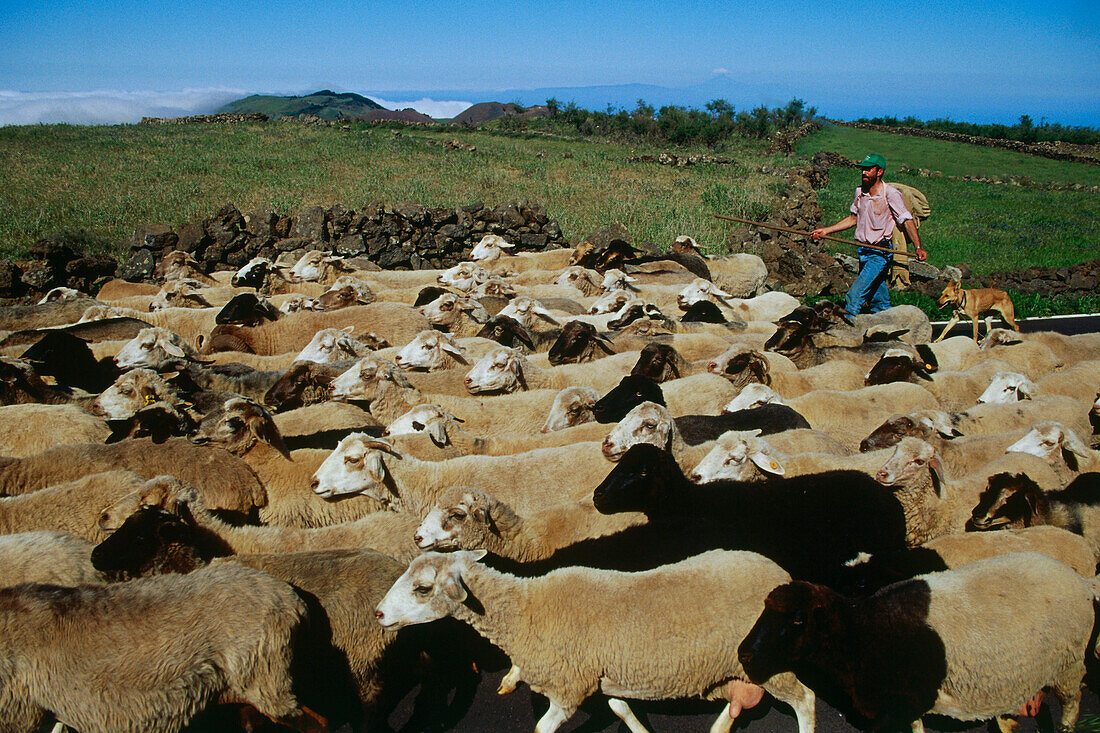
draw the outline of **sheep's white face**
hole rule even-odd
[[[874,477],[880,483],[886,486],[904,486],[913,482],[926,470],[932,470],[943,475],[938,455],[933,446],[922,440],[911,437],[905,437],[898,444],[894,452],[884,465],[877,471]]]
[[[274,269],[274,265],[269,259],[262,257],[255,257],[236,272],[231,279],[230,284],[234,287],[241,287],[244,282],[250,281],[254,282],[264,277]]]
[[[624,305],[638,299],[631,293],[622,289],[618,289],[608,292],[596,299],[590,307],[587,313],[595,315],[598,314],[615,313],[622,310]]]
[[[995,374],[989,386],[978,399],[978,403],[995,404],[1005,404],[1032,398],[1037,391],[1036,385],[1022,374],[1009,372],[1000,372]]]
[[[284,313],[290,314],[302,310],[321,311],[325,310],[318,299],[300,295],[296,295],[289,298],[280,306],[279,310]]]
[[[81,323],[105,319],[120,317],[124,315],[123,309],[107,306],[91,306],[85,310],[78,322]]]
[[[167,392],[165,388],[157,389],[164,383],[157,373],[149,369],[139,368],[127,372],[116,379],[114,383],[100,394],[93,403],[92,412],[109,420],[123,420],[128,419],[141,409],[159,400],[158,391]]]
[[[394,584],[376,608],[375,616],[379,624],[385,629],[398,629],[411,624],[426,623],[450,615],[468,597],[462,583],[462,571],[483,556],[484,552],[460,551],[446,554],[426,553],[414,559],[407,570]]]
[[[201,287],[197,287],[192,282],[181,280],[175,280],[166,283],[150,303],[149,310],[154,311],[162,310],[172,307],[199,308],[211,307],[200,292]]]
[[[441,426],[446,420],[455,418],[435,404],[421,404],[414,407],[407,412],[393,420],[384,431],[383,435],[390,437],[427,432],[431,430],[436,424]],[[445,432],[443,436],[445,442]]]
[[[591,271],[579,266],[571,266],[561,271],[555,280],[555,284],[561,286],[568,286],[576,288],[587,295],[599,285],[595,280],[597,276]]]
[[[182,338],[176,334],[163,328],[145,328],[121,348],[115,358],[116,363],[120,369],[128,369],[143,367],[159,371],[166,369],[179,362],[188,358]]]
[[[545,433],[556,431],[593,421],[592,407],[601,395],[594,389],[586,387],[568,387],[558,392],[552,404],[546,421],[540,432]]]
[[[697,483],[726,479],[741,481],[749,481],[763,478],[762,474],[783,475],[785,471],[773,447],[758,436],[760,430],[751,431],[730,431],[723,435],[716,446],[704,457],[691,473],[690,479]]]
[[[338,261],[340,258],[316,250],[308,252],[290,269],[289,273],[293,279],[303,281],[319,281],[327,275],[329,263]]]
[[[369,286],[363,281],[353,276],[348,275],[344,275],[337,278],[327,290],[322,294],[321,298],[330,293],[335,293],[349,287],[354,291],[355,297],[355,302],[359,304],[370,304],[374,299],[374,295]]]
[[[1096,416],[1100,416],[1100,394],[1098,394],[1097,398],[1094,402],[1091,409],[1091,414]]]
[[[159,272],[165,281],[205,276],[199,269],[198,262],[192,258],[190,254],[177,250],[169,253],[165,256],[158,268]]]
[[[515,246],[508,242],[498,235],[489,234],[484,236],[480,242],[471,250],[470,257],[473,261],[486,263],[493,262],[499,259],[504,249],[509,249]]]
[[[753,409],[768,404],[786,404],[780,395],[768,386],[758,383],[750,383],[743,388],[740,393],[722,408],[722,413],[732,413],[740,410]]]
[[[1019,334],[1013,331],[1001,328],[995,328],[988,331],[980,346],[980,350],[987,350],[999,346],[1007,346],[1022,343],[1023,340]]]
[[[473,509],[477,503],[477,498],[471,493],[458,488],[447,489],[418,527],[414,535],[414,541],[418,548],[424,551],[435,551],[454,550],[462,547],[461,541],[464,529],[474,520]]]
[[[306,360],[318,363],[328,363],[358,357],[361,346],[356,340],[352,338],[346,330],[330,328],[317,332],[309,344],[295,357],[295,361],[301,361]]]
[[[713,283],[703,279],[698,278],[681,290],[677,296],[677,303],[680,308],[685,309],[695,303],[709,300],[724,305],[725,299],[732,298],[731,294],[724,291]]]
[[[618,269],[610,269],[605,272],[600,288],[603,292],[611,292],[615,290],[628,290],[632,288],[631,283],[637,282],[637,279],[629,276]]]
[[[448,293],[421,307],[420,311],[431,325],[451,328],[459,319],[463,313],[468,313],[472,319],[482,324],[489,319],[488,312],[475,300],[462,298],[450,293]]]
[[[1021,439],[1006,449],[1006,453],[1014,452],[1025,453],[1039,457],[1051,463],[1068,463],[1066,453],[1072,453],[1087,460],[1092,455],[1087,445],[1071,430],[1058,422],[1046,421],[1036,425]]]
[[[478,298],[490,296],[509,298],[516,296],[517,292],[515,288],[511,283],[499,278],[492,278],[477,285],[470,293],[471,298]]]
[[[526,361],[518,351],[507,347],[496,347],[481,358],[466,375],[464,381],[467,390],[472,394],[495,392],[512,392],[521,388],[521,376]]]
[[[456,361],[465,364],[465,350],[455,342],[453,336],[430,330],[426,330],[421,332],[395,355],[394,361],[399,366],[406,369],[418,369],[433,370],[444,369],[450,366]]]
[[[381,501],[388,501],[392,498],[384,485],[386,470],[381,453],[374,445],[388,445],[360,433],[352,433],[343,439],[334,450],[322,463],[314,474],[311,485],[315,494],[324,498],[353,494],[364,494]]]
[[[667,409],[653,402],[643,402],[632,409],[610,432],[603,442],[601,451],[609,461],[617,461],[634,445],[647,443],[663,449],[668,447],[673,424],[671,416]]]
[[[61,286],[54,288],[47,292],[45,296],[37,304],[43,304],[73,299],[82,297],[83,293],[73,288]]]
[[[479,266],[471,262],[464,262],[447,269],[437,277],[437,282],[466,292],[470,291],[479,283],[489,279],[489,273]]]
[[[560,324],[540,302],[527,296],[519,296],[514,299],[496,315],[511,317],[529,329],[533,328],[537,317],[545,320],[553,324]]]

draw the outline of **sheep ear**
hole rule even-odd
[[[426,431],[434,444],[438,447],[445,447],[449,442],[449,437],[446,430],[445,420],[438,419],[428,424]]]
[[[528,387],[523,373],[523,369],[519,357],[515,356],[510,361],[509,367],[515,376],[518,383],[522,390],[527,391]]]
[[[770,387],[770,366],[766,357],[756,350],[750,352],[750,368],[760,383]]]
[[[372,481],[379,485],[383,484],[386,474],[386,469],[380,453],[374,452],[367,455],[364,461],[364,467],[368,475]],[[368,495],[374,496],[375,495],[368,491]],[[383,498],[376,496],[374,498]]]
[[[265,413],[250,416],[248,423],[250,429],[256,438],[266,443],[274,448],[288,460],[292,460],[291,456],[279,431],[270,415]]]
[[[769,455],[763,451],[755,451],[750,457],[753,463],[762,471],[775,475],[785,475],[785,470],[781,463],[774,457]]]
[[[468,364],[464,357],[465,353],[464,349],[458,345],[446,339],[441,339],[440,345],[442,350],[452,355],[456,360],[463,364]]]
[[[944,469],[938,453],[934,453],[928,463],[928,467],[931,473],[933,484],[936,491],[937,495],[941,500],[946,498]]]
[[[1031,400],[1033,397],[1033,393],[1032,389],[1035,385],[1029,381],[1023,381],[1016,389],[1018,399],[1023,400]]]
[[[467,599],[468,594],[459,574],[452,575],[454,576],[449,575],[441,582],[441,589],[446,597],[457,603],[462,603]]]
[[[351,324],[339,330],[344,333],[350,335],[354,332],[355,328],[355,324]]]
[[[1063,432],[1062,448],[1063,456],[1066,460],[1068,466],[1074,470],[1078,470],[1077,461],[1070,456],[1076,455],[1082,459],[1088,460],[1091,456],[1090,450],[1076,434],[1069,431]]]
[[[178,346],[165,339],[160,339],[159,343],[163,350],[170,356],[178,358],[186,358],[185,352]]]

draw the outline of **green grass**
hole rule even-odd
[[[668,245],[678,235],[688,233],[707,245],[723,241],[729,230],[713,213],[760,215],[774,205],[776,177],[753,172],[748,165],[710,165],[685,168],[626,162],[630,156],[657,153],[657,149],[592,141],[495,134],[491,132],[405,128],[398,135],[391,128],[354,125],[349,129],[304,126],[291,121],[265,124],[77,127],[62,125],[0,128],[0,167],[6,174],[0,189],[0,256],[16,255],[40,237],[57,230],[81,230],[122,243],[140,222],[173,225],[211,215],[227,201],[244,211],[270,207],[291,215],[304,206],[342,204],[355,209],[369,202],[417,201],[431,207],[525,199],[543,202],[568,237],[581,237],[616,222],[624,222],[636,240]],[[478,147],[475,151],[451,151],[429,143],[457,137]],[[751,164],[763,159],[760,143],[746,143],[739,151]]]
[[[796,147],[796,154],[808,157],[818,150],[829,150],[860,161],[868,152],[878,152],[886,158],[888,176],[892,175],[903,165],[940,171],[946,175],[1006,176],[1010,174],[1029,177],[1036,181],[1077,183],[1100,186],[1100,166],[1081,163],[1057,161],[1007,150],[910,136],[828,125],[819,132],[802,140]]]
[[[967,264],[978,275],[1020,270],[1033,265],[1068,266],[1100,257],[1100,195],[1076,191],[1053,191],[932,178],[908,174],[888,175],[884,179],[914,186],[926,194],[933,212],[920,228],[922,243],[929,252],[929,261],[936,266]],[[832,223],[848,215],[854,190],[859,184],[860,175],[858,169],[832,168],[828,187],[818,192],[824,222]],[[851,239],[852,229],[837,235]],[[851,248],[838,245],[836,250],[850,252]]]

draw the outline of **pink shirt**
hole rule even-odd
[[[883,184],[883,193],[879,195],[865,194],[860,187],[856,188],[853,202],[850,211],[857,216],[855,237],[857,241],[869,244],[875,244],[891,236],[896,226],[913,217],[904,205],[900,192],[887,184]]]

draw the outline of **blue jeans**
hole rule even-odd
[[[891,307],[887,283],[893,255],[860,247],[858,251],[859,257],[859,272],[847,293],[845,308],[851,316],[863,312],[875,313]]]

